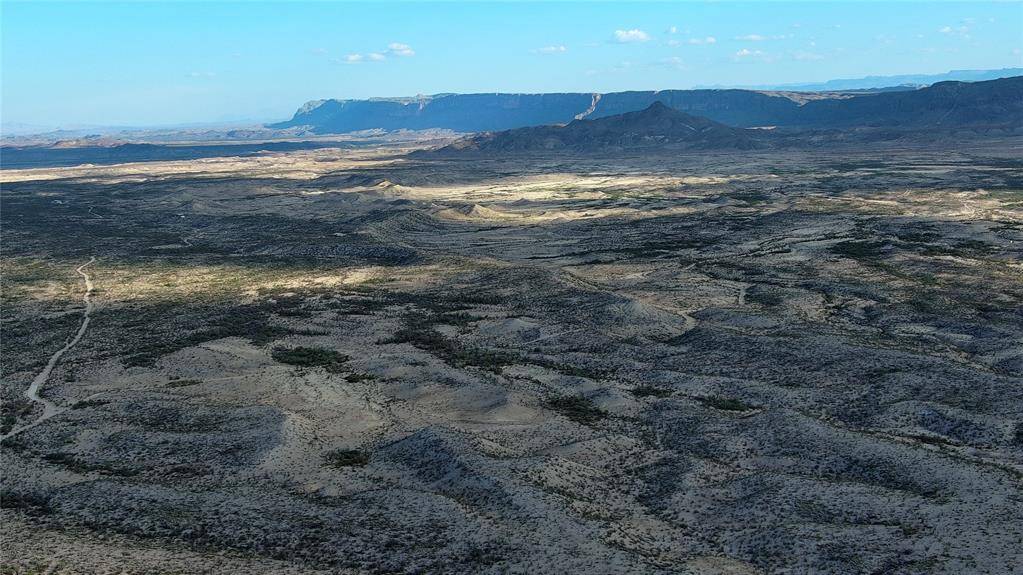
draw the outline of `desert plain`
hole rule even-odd
[[[4,573],[1021,573],[1023,564],[1023,171],[1017,139],[981,141],[670,154],[450,156],[399,143],[162,162],[3,171],[2,539]]]

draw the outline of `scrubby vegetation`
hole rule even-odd
[[[369,463],[370,459],[370,455],[364,451],[347,449],[339,449],[327,453],[324,457],[324,461],[327,466],[336,468],[357,467],[362,467]]]
[[[594,405],[592,401],[586,397],[574,395],[568,395],[554,397],[547,401],[546,406],[571,420],[584,425],[592,425],[609,416],[607,412]]]
[[[332,373],[339,373],[345,370],[344,364],[351,359],[347,356],[337,351],[320,348],[306,347],[297,347],[293,348],[275,348],[272,352],[272,358],[279,362],[300,367],[321,367]]]
[[[884,242],[876,241],[867,241],[851,240],[837,243],[830,248],[832,253],[840,256],[862,261],[874,261],[883,257],[885,244]]]
[[[755,406],[746,403],[736,398],[728,398],[717,396],[705,396],[697,398],[698,401],[708,406],[719,410],[740,412],[755,409]]]
[[[520,362],[519,354],[464,345],[459,342],[440,333],[432,327],[438,323],[443,323],[443,315],[412,314],[406,318],[405,325],[390,338],[381,343],[407,343],[432,354],[454,367],[477,367],[500,374],[503,367]]]
[[[641,385],[630,390],[633,395],[637,397],[651,397],[660,398],[669,397],[673,394],[673,390],[665,388],[648,385]]]

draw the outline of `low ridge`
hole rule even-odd
[[[755,131],[732,127],[701,117],[688,114],[669,107],[656,101],[643,110],[590,120],[575,120],[565,125],[559,125],[521,128],[500,132],[483,134],[461,140],[449,146],[447,150],[476,150],[481,152],[555,150],[566,150],[586,152],[654,147],[674,149],[749,149],[763,147],[767,144]]]

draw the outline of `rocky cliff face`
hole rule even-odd
[[[501,130],[533,125],[553,124],[567,122],[590,106],[594,95],[587,93],[548,94],[496,94],[481,94],[448,95],[411,100],[327,100],[302,107],[291,120],[270,127],[283,128],[307,125],[318,133],[340,133],[371,129],[419,129],[442,128],[466,132]]]
[[[464,94],[405,99],[331,100],[311,102],[302,107],[291,120],[271,126],[275,128],[306,126],[319,133],[340,133],[371,129],[389,130],[442,128],[467,132],[506,130],[523,127],[568,123],[577,118],[596,119],[645,109],[657,101],[675,109],[734,127],[785,126],[820,129],[859,126],[912,127],[1020,126],[1023,121],[1023,76],[980,82],[943,82],[918,90],[872,93],[855,92],[807,93],[737,90],[685,90],[621,92],[598,95],[585,93],[528,94]]]

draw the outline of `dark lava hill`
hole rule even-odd
[[[575,120],[567,124],[522,128],[493,133],[487,133],[458,141],[445,149],[449,151],[511,152],[549,150],[592,152],[645,148],[713,150],[711,149],[753,149],[767,146],[767,136],[761,132],[732,127],[673,109],[658,101],[642,110],[591,120]]]

